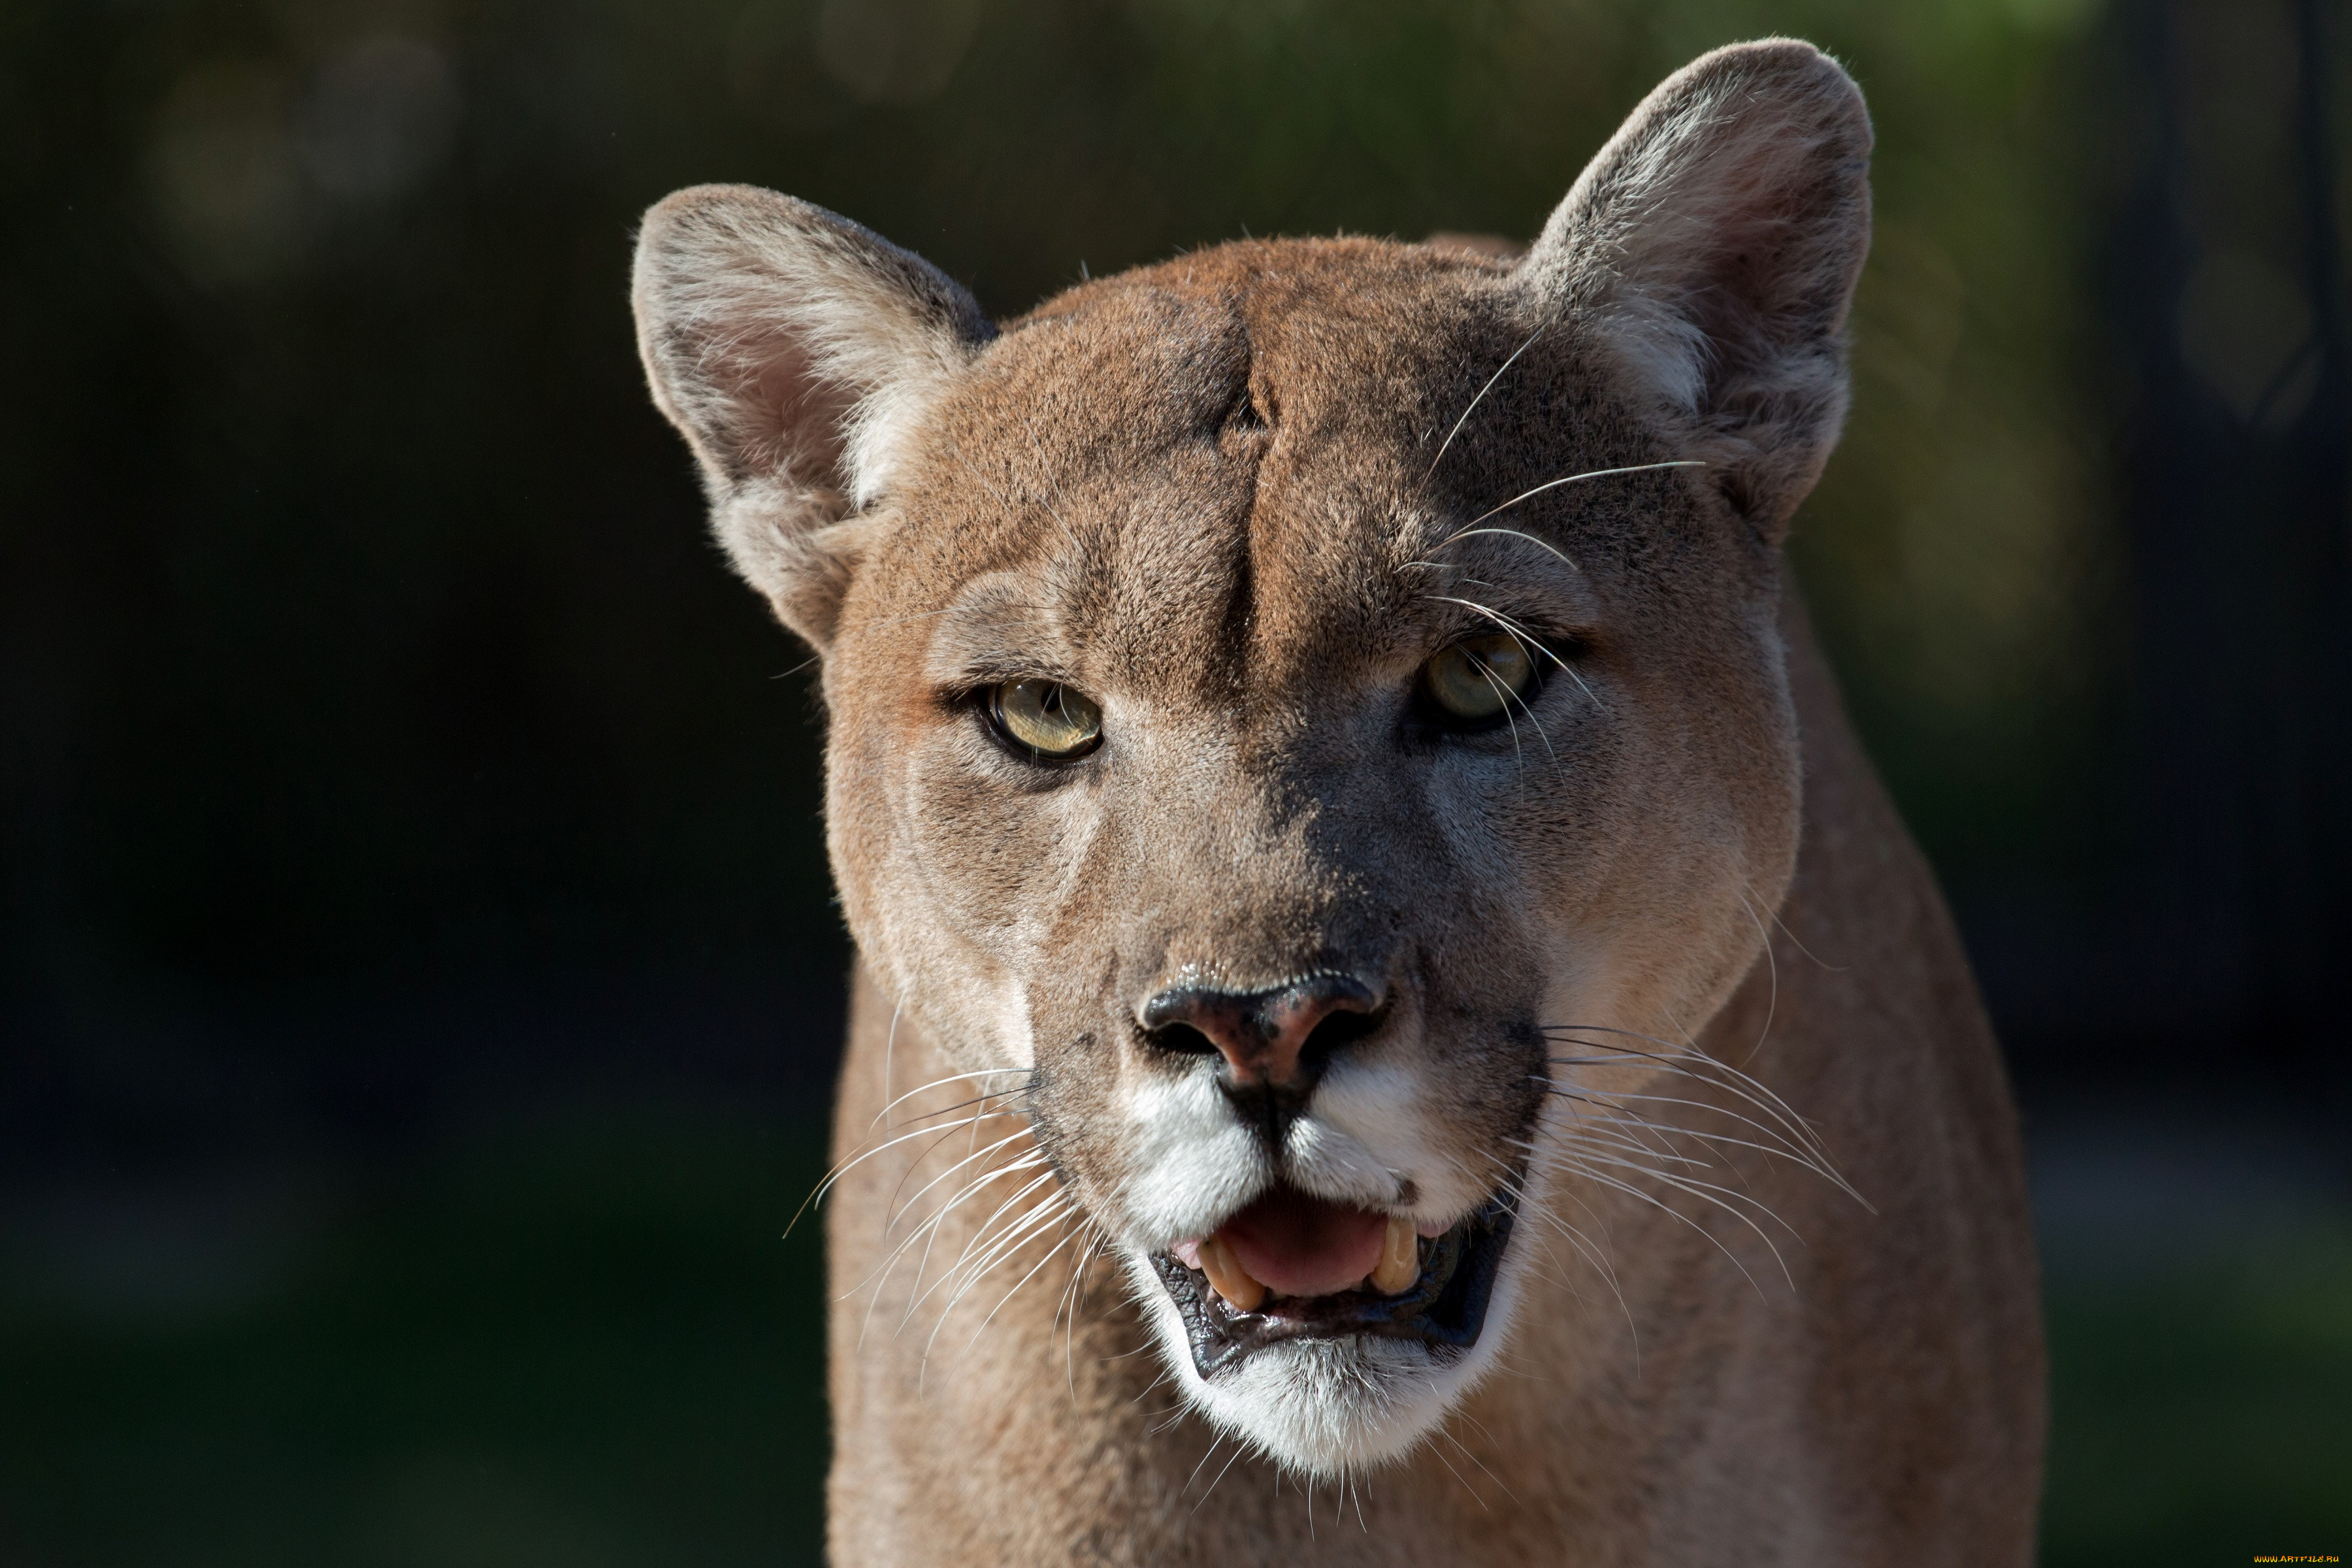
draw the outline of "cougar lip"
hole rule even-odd
[[[1371,1336],[1420,1342],[1438,1359],[1456,1360],[1475,1344],[1483,1328],[1501,1258],[1513,1227],[1514,1210],[1498,1195],[1437,1237],[1421,1240],[1421,1274],[1410,1288],[1392,1296],[1364,1286],[1309,1297],[1269,1293],[1255,1310],[1240,1311],[1211,1287],[1206,1274],[1169,1252],[1152,1253],[1149,1258],[1184,1323],[1195,1369],[1205,1381],[1260,1351],[1286,1341]],[[1239,1215],[1217,1235],[1241,1230],[1244,1248],[1255,1252],[1267,1230],[1261,1202],[1243,1214],[1260,1223],[1245,1224]]]

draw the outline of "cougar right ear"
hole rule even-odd
[[[684,434],[702,469],[715,533],[740,575],[770,600],[782,621],[821,650],[829,643],[855,555],[855,528],[836,526],[884,492],[920,415],[995,331],[971,294],[928,263],[854,223],[808,204],[753,186],[706,185],[678,191],[649,210],[639,231],[632,287],[639,345],[656,405]]]
[[[1869,242],[1871,127],[1859,89],[1836,62],[1801,41],[1770,39],[1717,49],[1675,74],[1652,93],[1586,169],[1519,268],[1518,282],[1541,314],[1575,320],[1606,349],[1666,428],[1676,454],[1706,461],[1710,479],[1762,537],[1776,542],[1836,443],[1848,390],[1842,328]]]

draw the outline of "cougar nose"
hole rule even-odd
[[[1241,992],[1198,986],[1179,986],[1159,993],[1146,1003],[1139,1016],[1148,1041],[1158,1049],[1204,1054],[1213,1049],[1223,1058],[1223,1080],[1228,1090],[1261,1089],[1298,1093],[1314,1086],[1333,1050],[1377,1026],[1372,1016],[1381,1000],[1372,988],[1349,975],[1328,972],[1264,990]]]

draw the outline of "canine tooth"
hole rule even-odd
[[[1214,1237],[1202,1238],[1199,1244],[1199,1266],[1217,1293],[1237,1311],[1253,1311],[1261,1304],[1267,1291],[1265,1286],[1247,1273],[1229,1247]]]
[[[1391,1215],[1387,1221],[1380,1260],[1370,1278],[1373,1287],[1383,1294],[1395,1295],[1411,1288],[1420,1277],[1420,1267],[1416,1231],[1410,1218]]]

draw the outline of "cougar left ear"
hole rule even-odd
[[[1584,171],[1516,274],[1538,315],[1580,326],[1626,371],[1685,455],[1703,459],[1728,500],[1766,539],[1777,542],[1835,445],[1848,398],[1842,327],[1869,245],[1871,127],[1859,88],[1840,66],[1809,44],[1777,38],[1727,47],[1704,56],[1658,86]]]
[[[640,351],[656,403],[685,436],[702,469],[715,532],[740,574],[769,598],[781,619],[821,650],[829,643],[861,530],[843,521],[883,490],[923,410],[996,331],[970,293],[921,259],[854,223],[803,202],[756,187],[711,185],[679,191],[648,211],[640,230],[632,283]]]

